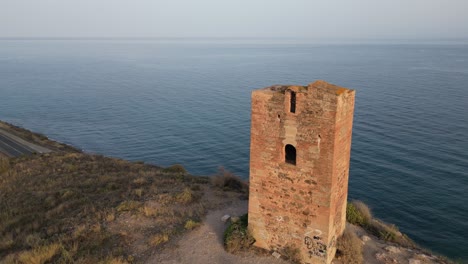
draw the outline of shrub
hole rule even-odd
[[[346,217],[347,221],[352,224],[358,225],[362,227],[366,230],[380,239],[393,242],[405,246],[415,247],[415,243],[405,235],[401,233],[395,225],[388,224],[381,221],[373,218],[369,207],[360,201],[353,201],[347,204]]]
[[[357,201],[357,200],[352,202],[357,210],[360,214],[364,222],[364,223],[368,223],[371,221],[372,217],[372,216],[371,212],[368,206],[361,201]]]
[[[343,234],[337,240],[337,251],[336,258],[342,260],[342,263],[353,264],[359,264],[363,263],[362,244],[361,240],[360,240],[355,233],[348,228],[346,228]]]
[[[186,173],[187,175],[187,170],[180,164],[175,164],[173,165],[172,165],[163,169],[162,171],[166,173],[181,174],[185,175]]]
[[[354,201],[352,202],[347,204],[346,213],[346,218],[349,223],[357,225],[364,227],[369,224],[369,223],[372,218],[372,216],[370,210],[367,205],[366,205],[362,202],[358,201]]]
[[[241,178],[226,170],[222,167],[221,166],[218,170],[217,174],[212,177],[211,182],[214,186],[218,187],[224,190],[236,191],[244,193],[248,193],[248,184],[241,179]]]
[[[141,189],[136,189],[134,190],[136,197],[137,195],[140,199],[141,198],[143,193],[143,189],[139,188]]]
[[[29,263],[40,264],[45,263],[49,261],[58,253],[59,253],[59,249],[61,248],[60,244],[55,243],[50,245],[44,246],[34,249],[27,251],[25,251],[19,254],[18,257],[19,262],[24,263]]]
[[[8,158],[6,158],[0,157],[0,174],[1,174],[8,171],[10,168],[10,163]]]
[[[118,258],[112,257],[110,257],[104,261],[103,264],[128,264],[129,262],[122,257],[116,257]]]
[[[142,207],[141,210],[146,217],[153,217],[158,215],[158,210],[157,208],[153,206],[146,205]]]
[[[201,225],[199,224],[201,223],[191,220],[191,219],[186,222],[184,227],[186,228],[184,229],[191,230]]]
[[[224,233],[224,244],[226,249],[229,253],[233,253],[250,248],[255,241],[255,240],[248,231],[247,226],[248,228],[248,215],[246,214],[239,218],[239,221],[231,222],[227,228]]]
[[[127,211],[131,211],[137,209],[141,207],[141,203],[137,201],[129,200],[130,201],[125,201],[119,204],[116,209],[117,209],[118,212]]]
[[[285,246],[280,252],[284,257],[293,263],[301,263],[300,255],[300,251],[297,247],[289,245]]]
[[[157,246],[168,241],[169,239],[169,235],[165,233],[163,234],[157,234],[152,236],[149,241],[150,245],[155,246]]]
[[[184,204],[188,204],[194,201],[195,198],[193,193],[192,192],[189,188],[185,188],[182,192],[176,195],[176,200],[181,203]]]
[[[13,246],[15,241],[14,242],[13,235],[10,233],[5,234],[7,235],[1,236],[0,237],[0,251],[8,249]]]
[[[370,231],[374,235],[383,240],[393,242],[403,246],[410,247],[415,247],[416,245],[410,238],[400,232],[398,228],[394,225],[385,223],[379,220],[373,219],[370,223],[366,229]]]

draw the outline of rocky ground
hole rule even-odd
[[[438,257],[432,255],[419,249],[413,249],[407,248],[383,241],[369,234],[361,228],[353,225],[347,226],[352,229],[356,233],[363,243],[363,249],[364,263],[369,264],[378,264],[383,263],[388,264],[392,263],[411,264],[422,264],[443,263],[447,263],[446,261]],[[334,263],[340,263],[338,260]]]

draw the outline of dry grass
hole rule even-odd
[[[185,224],[185,229],[190,230],[191,230],[201,225],[200,224],[200,223],[191,219],[189,219]]]
[[[215,175],[211,178],[211,182],[214,186],[222,189],[225,191],[235,191],[244,193],[248,195],[249,188],[248,184],[239,177],[221,167],[220,166],[216,175]]]
[[[0,174],[2,174],[6,172],[10,169],[10,163],[8,158],[6,157],[4,157],[0,156]]]
[[[188,204],[193,202],[196,198],[191,189],[189,188],[185,188],[182,192],[176,195],[175,199],[179,202],[184,204]]]
[[[373,217],[371,211],[367,205],[360,201],[353,201],[347,204],[347,213],[346,218],[349,223],[361,226],[372,234],[383,240],[393,242],[403,246],[410,247],[415,247],[416,245],[410,238],[400,232],[396,226],[382,222],[381,220],[375,219]]]
[[[103,260],[103,264],[126,264],[130,263],[130,262],[121,257],[117,257],[119,258],[109,258],[104,261]]]
[[[373,217],[371,212],[368,206],[362,202],[360,201],[353,201],[352,203],[361,216],[364,222],[365,223],[369,223]]]
[[[363,255],[362,248],[363,246],[361,241],[354,232],[347,228],[346,228],[342,236],[339,237],[337,241],[337,249],[336,258],[342,261],[342,263],[353,264],[359,264],[363,263]]]
[[[287,245],[287,246],[280,250],[281,255],[292,263],[301,263],[300,252],[300,251],[297,247],[289,245]]]
[[[199,201],[204,188],[195,191],[190,188],[193,184],[204,185],[208,183],[207,179],[176,173],[163,172],[159,167],[81,153],[52,153],[12,159],[8,161],[8,172],[0,175],[0,263],[122,263],[144,261],[140,258],[133,259],[133,234],[138,231],[143,235],[151,238],[146,250],[165,243],[173,236],[186,230],[187,219],[201,219],[206,212],[205,206]],[[129,219],[138,224],[146,221],[152,224],[139,229],[125,223]]]
[[[60,249],[60,244],[56,243],[53,244],[44,246],[43,246],[30,250],[22,252],[18,254],[18,260],[20,263],[41,264],[48,262],[57,254]]]
[[[142,203],[138,201],[130,200],[126,201],[124,201],[117,206],[116,208],[117,212],[128,211],[133,211],[139,209],[142,205]]]
[[[399,231],[398,227],[392,224],[388,224],[376,219],[372,219],[371,223],[365,228],[369,231],[376,236],[383,240],[393,242],[402,246],[413,248],[418,246],[411,239],[407,235],[403,234]]]
[[[168,241],[169,241],[169,235],[165,233],[161,234],[156,234],[150,237],[149,241],[150,245],[154,246],[158,246]]]

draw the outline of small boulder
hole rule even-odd
[[[385,250],[391,253],[400,253],[401,251],[398,247],[392,246],[389,246],[385,247]]]
[[[280,255],[279,253],[275,251],[275,252],[272,253],[272,256],[278,259],[281,257],[281,253]]]
[[[385,253],[381,252],[375,254],[375,258],[380,261],[382,261],[386,260],[387,256]]]
[[[368,236],[364,235],[361,237],[361,239],[364,243],[371,240],[372,239]]]
[[[421,264],[421,261],[417,259],[412,259],[414,258],[410,259],[409,260],[409,264]]]
[[[231,217],[232,216],[225,214],[227,215],[224,215],[221,219],[222,222],[226,223]]]

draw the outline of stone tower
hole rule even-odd
[[[253,91],[252,96],[250,167],[249,229],[256,240],[255,246],[262,248],[281,252],[287,248],[299,251],[299,257],[303,263],[331,263],[336,251],[336,239],[343,233],[345,226],[347,194],[355,91],[333,85],[323,81],[317,81],[307,86],[275,86]]]

